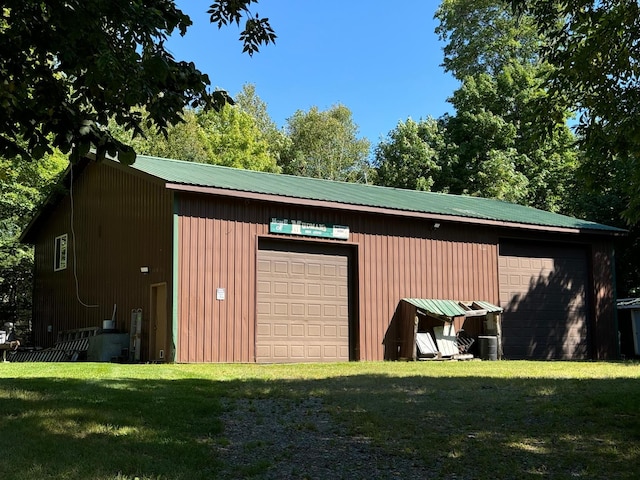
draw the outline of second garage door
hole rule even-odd
[[[257,292],[256,361],[269,363],[349,361],[349,293],[348,256],[344,255],[261,249],[258,253]]]
[[[505,358],[569,359],[584,359],[589,357],[589,336],[586,292],[588,281],[587,256],[584,248],[569,246],[547,245],[536,245],[514,242],[504,242],[500,244],[499,265],[500,291],[501,305],[504,309],[503,320],[503,349]]]

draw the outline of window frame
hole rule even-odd
[[[68,257],[68,236],[65,232],[65,234],[55,237],[54,242],[54,271],[61,271],[67,269]]]

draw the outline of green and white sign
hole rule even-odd
[[[349,227],[337,225],[305,222],[297,220],[271,218],[269,233],[328,238],[347,240],[349,239]]]

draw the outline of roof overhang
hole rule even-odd
[[[213,187],[208,187],[166,182],[165,187],[173,191],[213,195],[285,204],[291,204],[362,213],[370,213],[411,218],[418,218],[431,220],[439,222],[448,222],[471,225],[498,227],[531,231],[571,234],[585,234],[607,236],[625,236],[627,231],[617,231],[590,229],[559,227],[493,220],[490,219],[403,210],[345,203],[310,199],[280,195],[267,194]]]

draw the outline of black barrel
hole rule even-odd
[[[478,336],[479,342],[480,358],[483,360],[498,360],[497,350],[498,352],[497,343],[497,336]]]

